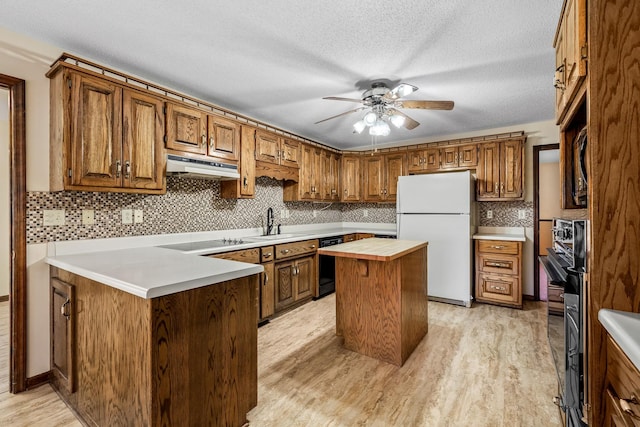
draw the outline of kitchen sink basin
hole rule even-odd
[[[288,233],[285,233],[281,234],[268,235],[258,236],[253,236],[244,238],[245,241],[255,241],[274,240],[285,239],[290,238],[301,237],[305,235],[303,234]]]

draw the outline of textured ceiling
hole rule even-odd
[[[403,110],[422,124],[412,131],[393,129],[389,137],[377,137],[380,144],[440,136],[552,119],[554,112],[554,52],[552,45],[562,0],[481,0],[311,1],[278,0],[266,1],[154,0],[89,2],[81,0],[23,0],[3,3],[0,26],[45,42],[74,54],[141,77],[200,98],[299,135],[342,149],[362,147],[372,144],[369,134],[352,134],[352,125],[364,113],[356,113],[316,125],[316,121],[353,109],[358,104],[320,99],[325,96],[359,98],[372,80],[382,79],[413,84],[420,89],[405,99],[454,100],[454,111]]]

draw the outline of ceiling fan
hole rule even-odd
[[[403,108],[412,109],[453,110],[454,101],[405,100],[399,99],[419,90],[416,86],[405,83],[401,83],[390,89],[384,82],[373,82],[370,89],[364,92],[361,99],[337,97],[326,97],[322,99],[361,103],[363,105],[357,108],[316,122],[318,124],[339,117],[369,109],[362,119],[354,124],[354,133],[360,133],[369,126],[369,134],[376,136],[387,136],[390,132],[389,121],[398,128],[402,127],[411,130],[421,124],[399,110]]]

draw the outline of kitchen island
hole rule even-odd
[[[336,256],[336,333],[344,338],[344,346],[348,349],[401,367],[428,331],[427,262],[427,242],[373,238],[318,249],[318,254]]]
[[[257,404],[257,301],[258,275],[263,270],[262,266],[184,254],[164,248],[134,248],[48,257],[47,261],[51,266],[52,336],[51,381],[54,388],[85,424],[98,426],[129,425],[143,426],[180,425],[240,426],[246,423],[246,413]]]

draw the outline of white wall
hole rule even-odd
[[[62,53],[61,49],[50,46],[0,28],[0,73],[26,80],[26,119],[27,191],[49,191],[49,81],[45,76],[51,65]],[[46,245],[27,245],[27,376],[30,377],[50,370],[49,355],[49,270],[44,261]]]
[[[0,192],[0,296],[5,296],[9,294],[10,272],[10,204],[9,206],[10,176],[9,128],[8,115],[8,91],[0,88]]]

